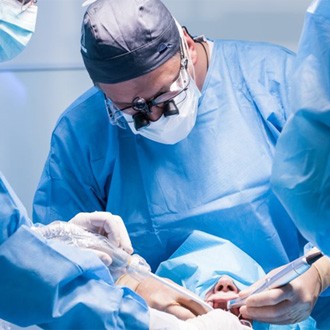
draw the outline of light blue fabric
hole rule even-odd
[[[294,114],[289,121],[278,144],[274,166],[272,179],[275,191],[305,237],[330,257],[330,122],[330,0],[321,0],[313,3],[306,14],[303,31],[301,36],[294,74],[291,98],[291,106],[294,110]]]
[[[173,254],[169,259],[161,263],[158,268],[156,273],[160,276],[170,279],[194,292],[204,299],[205,295],[218,281],[224,275],[231,277],[237,287],[241,290],[262,278],[265,274],[261,267],[249,256],[229,241],[198,231],[194,231]],[[258,330],[311,330],[316,329],[316,321],[310,317],[307,320],[293,325],[273,325],[257,322],[253,322],[253,329]]]
[[[0,245],[10,236],[22,225],[25,224],[31,227],[32,223],[27,214],[26,210],[17,196],[1,172],[0,173]]]
[[[34,201],[34,216],[36,220],[46,222],[56,219],[68,220],[79,211],[107,210],[123,217],[136,252],[144,257],[154,269],[171,255],[193,230],[199,230],[230,240],[250,255],[267,271],[288,262],[300,254],[305,243],[271,191],[269,181],[275,143],[287,117],[287,82],[294,56],[286,49],[269,44],[219,40],[215,42],[209,69],[200,98],[196,125],[186,139],[174,145],[163,145],[111,125],[105,108],[103,94],[92,88],[75,101],[60,118],[52,135],[51,148]]]
[[[82,253],[79,249],[59,243],[48,243],[29,229],[31,223],[26,214],[25,209],[2,175],[0,181],[0,231],[1,235],[0,254],[0,318],[21,326],[27,326],[35,324],[47,329],[148,329],[148,309],[144,301],[131,290],[115,287],[107,269],[97,257],[91,252]]]
[[[38,9],[35,4],[24,7],[25,11],[22,11],[22,4],[18,1],[0,1],[0,62],[12,59],[20,53],[26,46],[34,33]]]
[[[253,284],[257,280],[263,277],[265,273],[259,265],[249,256],[229,241],[209,234],[198,231],[194,231],[172,255],[168,260],[162,262],[157,269],[156,274],[162,277],[168,278],[194,292],[204,299],[206,294],[218,281],[221,276],[226,275],[230,277],[238,288],[242,290]]]

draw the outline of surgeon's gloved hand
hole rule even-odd
[[[178,319],[172,315],[167,313],[161,312],[152,308],[149,308],[150,316],[149,330],[162,330],[166,329],[171,330],[251,330],[251,328],[247,326],[242,325],[237,317],[230,313],[224,311],[220,309],[214,310],[204,315],[200,316],[184,321]]]
[[[102,235],[106,237],[114,244],[118,247],[126,251],[127,253],[132,254],[133,250],[132,246],[127,230],[123,221],[120,216],[114,215],[109,212],[97,212],[85,213],[83,212],[79,213],[68,222],[73,223],[81,227],[90,232],[95,233]]]
[[[116,284],[128,287],[144,298],[148,305],[153,308],[173,315],[182,320],[186,320],[190,318],[194,318],[195,316],[204,314],[208,311],[203,306],[193,301],[170,288],[158,281],[150,277],[140,280],[138,280],[128,274],[125,274],[116,281]]]
[[[246,304],[240,308],[240,312],[244,318],[251,319],[274,324],[290,324],[300,322],[304,320],[310,315],[313,308],[320,293],[328,287],[330,283],[330,262],[327,257],[323,257],[315,262],[309,270],[285,286],[256,294],[251,296],[246,300]],[[247,290],[242,290],[239,295],[243,297],[247,294]]]

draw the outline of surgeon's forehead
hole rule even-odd
[[[177,77],[180,69],[180,55],[178,52],[176,55],[154,70],[146,74],[136,78],[122,82],[112,84],[98,83],[97,86],[102,89],[106,96],[116,103],[121,103],[125,102],[130,103],[137,95],[146,99],[150,99],[161,92],[165,92],[166,90]]]

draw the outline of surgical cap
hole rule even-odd
[[[222,276],[226,275],[233,279],[236,286],[241,290],[252,284],[265,275],[264,271],[256,261],[236,246],[229,241],[200,231],[194,231],[174,253],[167,261],[162,262],[157,270],[159,276],[166,277],[196,293],[203,299],[206,293],[213,287]]]
[[[83,20],[81,42],[81,53],[87,70],[93,82],[110,83],[117,83],[135,78],[154,70],[168,60],[179,51],[180,43],[179,32],[174,19],[171,14],[161,1],[157,0],[99,0],[89,6]]]

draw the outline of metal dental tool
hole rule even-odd
[[[243,305],[248,297],[254,294],[258,293],[283,286],[287,284],[308,270],[314,262],[321,258],[323,255],[320,251],[312,254],[305,256],[300,257],[291,262],[279,270],[274,274],[267,278],[262,281],[259,286],[254,289],[249,295],[245,297],[241,297],[231,300],[227,302],[227,309],[229,310],[235,307],[239,307]]]

